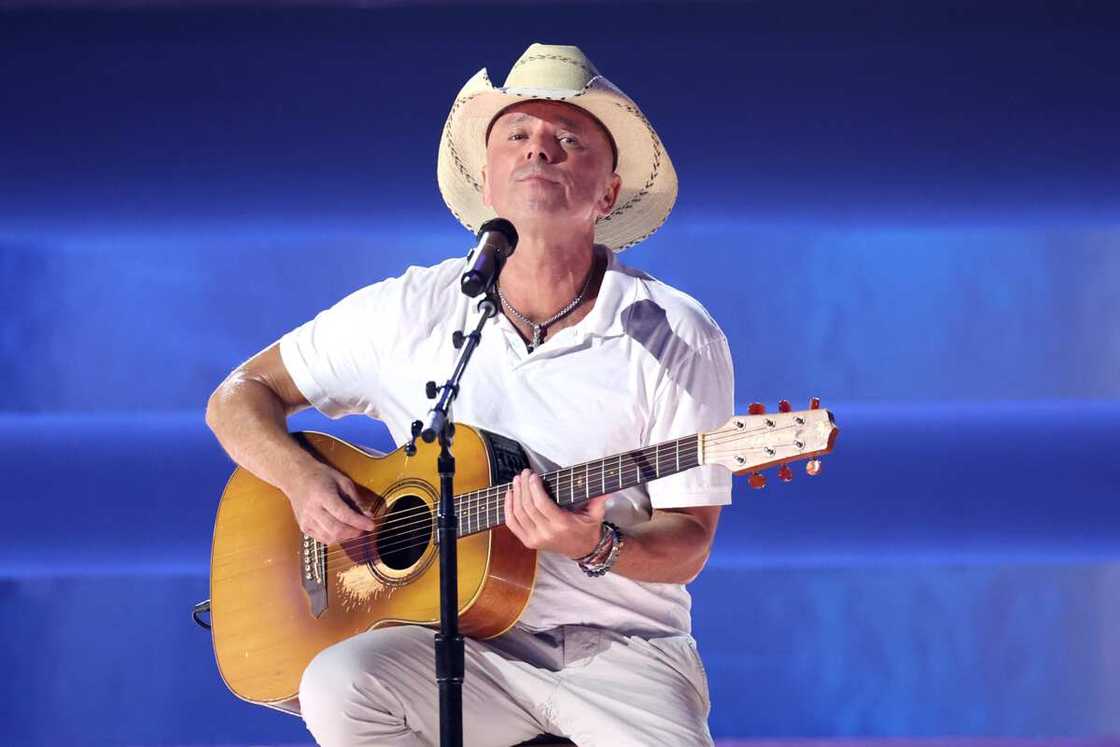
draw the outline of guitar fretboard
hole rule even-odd
[[[598,496],[635,486],[698,466],[701,433],[543,474],[541,477],[554,501],[561,506],[570,506],[584,502]],[[506,483],[456,496],[456,510],[458,515],[459,537],[488,530],[504,523],[504,497],[511,483]]]

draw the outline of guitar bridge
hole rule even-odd
[[[327,545],[316,540],[305,534],[303,538],[302,555],[302,564],[303,572],[302,585],[310,603],[311,612],[315,618],[319,618],[326,610],[328,604],[327,593]]]

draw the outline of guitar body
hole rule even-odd
[[[238,698],[298,713],[297,691],[303,671],[315,655],[328,646],[370,629],[395,624],[439,625],[439,567],[434,518],[439,501],[438,446],[418,440],[416,454],[409,457],[403,448],[386,455],[368,452],[333,437],[311,432],[295,435],[318,458],[349,476],[362,492],[362,507],[378,524],[377,530],[357,539],[328,547],[303,536],[286,495],[238,467],[221,496],[215,525],[211,561],[211,625],[216,660],[225,683]],[[460,629],[464,635],[483,639],[501,634],[516,622],[532,593],[537,553],[524,547],[504,525],[460,538],[458,545]],[[523,451],[511,440],[459,424],[455,435],[456,494],[504,483],[527,464]]]

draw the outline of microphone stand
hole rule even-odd
[[[429,414],[427,425],[415,420],[412,424],[412,440],[407,450],[410,456],[415,453],[415,439],[418,434],[427,444],[439,439],[440,453],[437,461],[441,491],[437,517],[437,541],[440,557],[440,601],[441,621],[440,630],[435,637],[436,682],[439,691],[440,747],[462,747],[462,685],[465,668],[463,639],[458,630],[457,555],[458,519],[453,498],[455,461],[450,449],[454,436],[454,426],[449,417],[449,408],[459,392],[460,381],[466,366],[479,343],[484,324],[498,313],[492,294],[492,287],[488,287],[478,307],[482,315],[474,331],[465,336],[458,330],[452,335],[452,344],[461,352],[450,379],[440,388],[432,381],[427,382],[426,393],[430,399],[440,398]]]

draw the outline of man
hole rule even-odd
[[[493,640],[467,640],[463,738],[467,745],[509,745],[548,732],[568,735],[579,745],[709,745],[707,682],[690,633],[689,598],[684,588],[706,562],[721,506],[730,501],[730,475],[720,468],[702,467],[592,501],[576,512],[554,505],[537,473],[717,427],[732,415],[732,370],[726,338],[695,300],[621,264],[613,254],[657,230],[676,200],[676,173],[655,132],[634,103],[602,76],[576,47],[533,44],[515,64],[503,88],[494,89],[483,69],[466,84],[452,106],[440,143],[437,178],[448,206],[470,231],[496,214],[515,224],[520,240],[498,281],[502,313],[491,321],[464,379],[454,418],[514,438],[526,447],[533,469],[518,476],[504,499],[508,527],[526,546],[540,551],[534,592],[516,627]],[[236,369],[211,397],[206,420],[234,460],[287,494],[303,532],[331,544],[373,529],[373,522],[347,504],[358,500],[350,479],[306,454],[286,433],[286,416],[311,404],[333,418],[357,412],[384,420],[399,445],[409,439],[409,424],[428,410],[423,382],[448,375],[456,353],[448,342],[452,331],[473,328],[479,311],[457,288],[466,263],[457,258],[358,290]],[[433,630],[401,625],[361,634],[322,651],[305,671],[300,690],[301,712],[311,732],[322,745],[419,745],[438,741],[438,695],[434,683]]]

